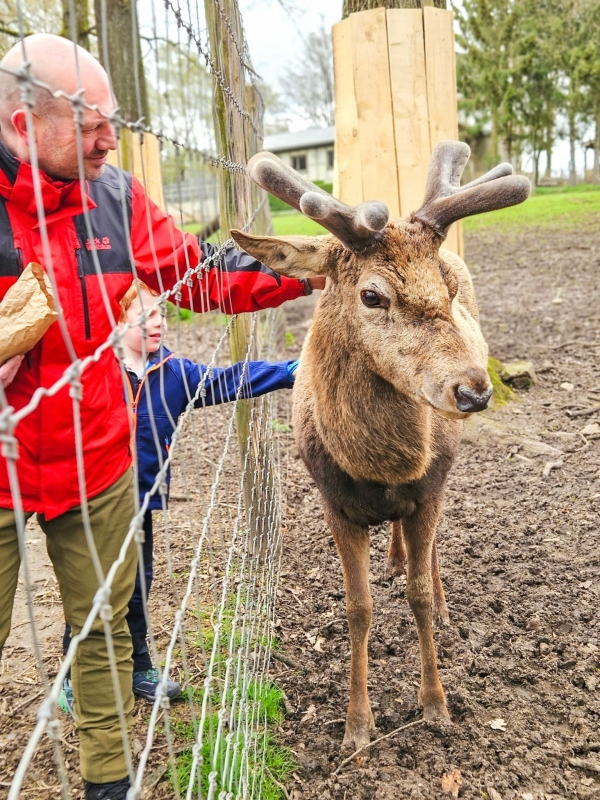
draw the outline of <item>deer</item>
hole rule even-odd
[[[420,654],[421,678],[418,700],[425,721],[451,722],[439,676],[433,634],[434,617],[450,622],[440,575],[436,536],[448,476],[457,453],[465,418],[487,408],[493,391],[487,372],[488,349],[482,333],[472,280],[463,259],[441,247],[451,224],[465,217],[521,203],[530,195],[531,185],[526,177],[514,175],[510,164],[502,164],[463,187],[459,181],[471,153],[467,144],[444,140],[432,151],[423,204],[407,218],[390,221],[387,206],[374,200],[350,207],[326,193],[268,152],[251,157],[246,171],[254,182],[325,227],[329,236],[256,236],[233,229],[230,234],[238,245],[282,275],[300,278],[326,275],[326,287],[316,305],[301,354],[293,392],[292,424],[298,450],[322,497],[325,520],[333,536],[342,565],[350,643],[349,699],[342,750],[368,746],[375,724],[367,692],[368,660],[367,646],[373,606],[369,585],[369,527],[392,521],[386,569],[388,577],[403,575],[406,561],[406,596],[415,621]]]

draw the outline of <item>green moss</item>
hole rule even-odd
[[[492,408],[503,406],[510,400],[514,398],[514,393],[507,385],[503,383],[500,377],[503,367],[502,363],[497,359],[490,357],[488,361],[488,366],[487,370],[493,387]]]

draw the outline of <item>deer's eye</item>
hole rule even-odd
[[[381,296],[376,292],[372,290],[363,290],[360,295],[362,301],[364,305],[370,308],[375,308],[379,307],[383,308],[387,308],[388,306],[387,300]]]

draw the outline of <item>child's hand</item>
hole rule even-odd
[[[295,374],[299,364],[301,360],[297,359],[289,363],[287,367],[288,375],[291,381],[295,380]]]
[[[317,276],[306,279],[311,289],[315,290],[322,290],[325,288],[326,280],[326,276]]]

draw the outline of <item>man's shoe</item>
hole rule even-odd
[[[116,782],[104,783],[92,783],[85,780],[85,800],[126,800],[127,793],[130,787],[129,777],[128,776]]]
[[[158,671],[154,668],[143,671],[133,671],[133,694],[150,702],[154,702],[156,695],[156,691],[160,681]],[[169,699],[173,699],[182,694],[182,688],[180,684],[174,681],[167,679],[166,684],[166,694]]]
[[[62,689],[58,697],[58,705],[61,710],[68,714],[74,719],[74,712],[73,708],[74,700],[72,685],[70,678],[65,678]]]

